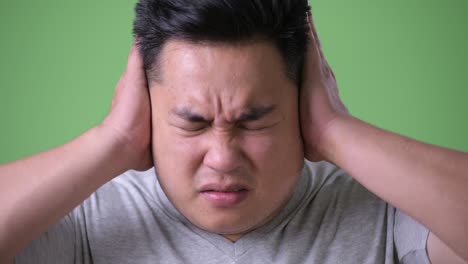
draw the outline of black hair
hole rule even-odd
[[[136,15],[134,23],[134,34],[137,38],[137,44],[142,55],[145,68],[150,77],[157,78],[159,73],[157,64],[159,56],[164,44],[169,40],[174,39],[185,40],[193,42],[206,42],[225,43],[246,42],[254,40],[264,40],[269,41],[275,45],[284,60],[287,77],[296,83],[300,83],[303,61],[305,56],[307,41],[307,34],[306,13],[309,9],[307,0],[139,0],[135,7]]]

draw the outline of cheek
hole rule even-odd
[[[298,158],[298,156],[302,156],[302,141],[298,122],[288,121],[283,123],[269,134],[246,136],[243,143],[249,153],[256,154],[251,156],[268,157],[270,160],[276,157],[288,157],[291,159]]]
[[[245,151],[254,166],[254,172],[257,176],[256,179],[259,189],[259,196],[264,197],[260,199],[272,199],[280,203],[285,197],[277,194],[289,194],[295,183],[299,174],[302,169],[304,160],[302,145],[302,141],[300,135],[299,130],[292,127],[285,128],[277,131],[274,135],[262,137],[251,137],[245,139]],[[270,196],[275,193],[274,197]]]
[[[160,184],[168,197],[178,208],[182,208],[186,202],[194,199],[194,181],[196,173],[200,165],[201,155],[197,153],[198,149],[195,145],[180,137],[171,132],[171,129],[161,127],[153,130],[153,148],[154,162]]]
[[[196,141],[191,141],[181,137],[174,133],[173,129],[162,122],[158,125],[154,125],[152,135],[152,144],[154,163],[157,170],[160,181],[169,189],[180,189],[184,187],[189,190],[193,176],[198,168],[203,155]]]
[[[170,163],[177,168],[178,167],[186,167],[191,164],[195,163],[202,159],[201,149],[199,148],[196,140],[190,140],[186,138],[181,137],[174,133],[170,128],[166,127],[160,127],[153,130],[153,151],[156,160],[160,160],[166,163]]]
[[[261,136],[246,136],[242,138],[241,142],[242,148],[245,154],[253,163],[258,165],[263,164],[266,162],[269,163],[271,153],[276,151],[277,146],[276,141],[277,141],[274,135],[263,135]]]

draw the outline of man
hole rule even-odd
[[[339,99],[335,78],[323,55],[306,1],[173,1],[142,0],[137,6],[135,29],[137,40],[130,53],[127,68],[117,86],[110,113],[101,124],[64,146],[1,167],[0,257],[2,261],[10,261],[16,256],[17,263],[148,263],[152,262],[175,263],[429,263],[464,263],[468,258],[468,210],[465,205],[468,200],[468,154],[427,145],[378,129],[350,116]],[[304,162],[304,158],[313,161],[327,160],[319,163]],[[139,174],[131,169],[148,171]]]

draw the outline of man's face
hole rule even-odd
[[[278,51],[270,43],[258,42],[237,45],[207,44],[194,44],[183,41],[170,40],[163,48],[160,62],[161,80],[150,84],[153,129],[152,133],[154,160],[162,188],[175,207],[192,223],[205,230],[223,235],[232,241],[267,222],[283,207],[292,193],[303,165],[303,152],[299,126],[297,87],[286,76],[283,62]]]

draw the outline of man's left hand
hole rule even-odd
[[[310,11],[307,17],[307,23],[309,27],[307,53],[304,64],[302,84],[300,95],[300,110],[302,131],[305,147],[305,156],[308,160],[315,161],[326,159],[322,151],[323,146],[320,145],[321,140],[336,119],[348,115],[348,110],[340,99],[335,76],[324,56],[321,46],[312,18]]]

